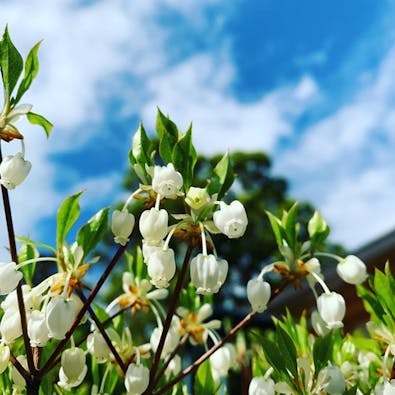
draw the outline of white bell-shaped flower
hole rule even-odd
[[[59,378],[58,385],[64,389],[68,390],[81,384],[87,372],[85,353],[81,348],[76,347],[72,347],[63,352],[61,358],[61,367],[59,373]]]
[[[210,357],[210,362],[214,378],[217,379],[221,377],[226,377],[230,368],[235,365],[236,361],[236,351],[234,345],[230,343],[226,343],[226,344],[213,353]]]
[[[328,395],[341,395],[344,393],[346,386],[346,382],[343,374],[339,368],[335,366],[329,366],[324,369],[323,373],[327,376],[328,383],[325,388],[325,389]]]
[[[224,202],[220,202],[220,210],[214,212],[213,217],[214,223],[219,230],[229,238],[238,238],[242,236],[245,232],[248,222],[248,220],[244,206],[240,202],[236,200],[229,205],[225,204]]]
[[[90,354],[95,357],[98,363],[103,363],[109,360],[110,356],[110,351],[108,346],[106,342],[101,333],[95,330],[87,337],[87,349]]]
[[[393,379],[389,381],[387,379],[381,386],[378,391],[376,389],[375,393],[376,395],[380,394],[381,395],[395,395],[395,380]]]
[[[153,190],[163,197],[172,199],[177,197],[183,184],[183,179],[181,174],[175,170],[174,166],[171,162],[166,166],[155,166],[154,171],[152,182],[152,186]]]
[[[23,276],[21,272],[18,270],[15,262],[3,263],[5,262],[0,262],[0,295],[6,295],[12,292],[18,285]]]
[[[142,250],[144,261],[146,264],[153,253],[162,249],[164,245],[164,241],[162,240],[155,242],[148,242],[145,240],[142,241]]]
[[[167,355],[174,351],[174,350],[178,345],[180,338],[179,320],[175,316],[172,321],[171,325],[167,334],[161,356],[163,359]],[[151,347],[154,352],[157,350],[163,329],[162,327],[156,327],[152,332],[150,337],[150,341]]]
[[[129,365],[125,375],[125,387],[127,391],[127,395],[140,395],[147,389],[149,382],[149,377],[150,373],[148,368],[141,364],[137,364],[131,363]]]
[[[112,215],[111,229],[114,236],[114,241],[122,245],[123,246],[129,241],[129,237],[132,232],[135,222],[135,218],[132,214],[125,210],[119,211],[121,210],[115,210]]]
[[[15,387],[16,387],[20,390],[26,386],[26,383],[24,378],[23,377],[15,367],[16,366],[13,366],[11,372],[11,377]],[[28,366],[27,359],[25,355],[20,355],[16,358],[25,369],[28,370]]]
[[[171,248],[157,250],[153,253],[152,253],[147,263],[147,269],[148,273],[151,278],[151,283],[158,288],[167,288],[169,285],[169,281],[174,277],[176,270],[176,265],[175,261],[174,252]]]
[[[5,370],[7,368],[10,357],[10,350],[8,346],[3,343],[0,343],[0,374],[2,374]]]
[[[46,324],[49,332],[49,336],[56,339],[60,340],[64,338],[67,332],[71,326],[79,311],[79,306],[75,299],[67,299],[62,296],[59,296],[52,299],[47,305],[45,314],[46,318]]]
[[[166,210],[162,209],[158,210],[155,208],[151,208],[150,210],[146,210],[141,214],[139,222],[139,226],[141,234],[146,242],[154,243],[154,244],[164,239],[167,233],[168,229],[168,214]]]
[[[218,259],[213,254],[206,255],[201,253],[192,259],[190,266],[191,283],[197,288],[197,293],[202,294],[210,294],[217,293],[224,282],[228,271],[228,264],[226,260]]]
[[[263,312],[266,308],[271,296],[271,287],[269,283],[260,278],[255,278],[257,279],[252,279],[248,281],[247,286],[247,298],[251,305],[253,311],[255,311],[259,313]]]
[[[330,292],[328,293],[324,293],[319,296],[317,300],[317,305],[318,311],[321,317],[326,323],[328,328],[331,329],[343,327],[342,321],[345,315],[346,310],[345,301],[342,295],[335,292]]]
[[[33,310],[30,315],[28,321],[28,333],[30,340],[30,345],[33,347],[44,347],[49,340],[49,335],[48,328],[46,324],[46,318],[44,313],[38,310]]]
[[[31,163],[25,160],[22,153],[20,152],[13,156],[11,155],[4,158],[0,165],[0,183],[8,189],[14,189],[18,185],[22,183],[29,173],[31,169]]]
[[[347,257],[340,261],[337,265],[336,270],[340,278],[345,282],[351,284],[357,285],[362,283],[366,280],[367,276],[366,266],[364,262],[356,256],[352,255],[348,255]]]
[[[254,377],[249,384],[248,395],[274,395],[275,393],[275,384],[273,380],[269,378],[265,378],[264,376],[260,376],[258,377]]]
[[[2,340],[7,344],[12,343],[16,339],[22,336],[22,330],[21,321],[20,317],[19,310],[15,309],[7,309],[1,319],[0,324],[0,331]]]

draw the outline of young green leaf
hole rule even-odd
[[[333,332],[329,332],[328,334],[323,337],[316,338],[313,348],[313,356],[315,371],[315,376],[317,376],[321,369],[322,369],[328,365],[328,361],[332,361],[333,339]]]
[[[48,138],[50,136],[53,126],[53,124],[46,119],[46,118],[41,115],[32,112],[26,113],[28,121],[32,124],[42,126]]]
[[[168,163],[172,162],[172,156],[174,147],[178,141],[179,135],[178,129],[176,125],[158,109],[157,117],[156,122],[156,128],[159,139],[159,153],[164,162]]]
[[[39,69],[38,51],[41,44],[41,40],[31,49],[26,59],[24,69],[24,76],[18,88],[17,93],[15,97],[12,101],[14,105],[18,103],[24,94],[29,88],[34,78],[37,76]]]
[[[39,253],[37,249],[33,245],[29,244],[23,244],[18,254],[18,261],[21,263],[28,260],[34,259],[39,257]],[[33,285],[33,279],[36,267],[36,263],[31,263],[22,267],[21,270],[24,276],[26,283],[32,287]]]
[[[282,246],[283,244],[283,229],[281,223],[281,221],[274,215],[268,211],[266,211],[266,213],[269,219],[270,224],[272,228],[278,246]]]
[[[137,163],[143,166],[150,163],[150,155],[152,151],[151,147],[151,143],[147,135],[142,123],[140,123],[138,128],[132,140],[132,147],[129,153],[130,164],[133,165]]]
[[[212,374],[209,360],[207,360],[200,365],[195,376],[194,389],[195,394],[216,394],[216,386]]]
[[[9,100],[12,93],[22,72],[23,68],[23,58],[13,44],[10,37],[8,32],[8,28],[6,27],[1,41],[0,42],[0,66],[6,98]]]
[[[217,164],[213,170],[213,175],[208,186],[208,192],[210,195],[218,193],[218,200],[221,199],[233,183],[234,179],[233,167],[231,162],[231,158],[228,151],[221,159]]]
[[[77,234],[77,243],[83,248],[85,256],[94,249],[100,240],[102,239],[108,228],[108,208],[104,208],[97,213],[84,225],[80,228]]]
[[[63,244],[68,233],[78,218],[80,213],[79,199],[83,191],[77,193],[66,198],[63,202],[59,208],[57,212],[57,220],[56,241],[58,250]]]
[[[174,147],[172,155],[172,160],[175,167],[183,176],[184,191],[187,191],[191,184],[193,176],[195,164],[196,164],[197,156],[195,149],[192,143],[192,133],[190,127],[185,134],[179,140]]]

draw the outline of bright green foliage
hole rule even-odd
[[[194,387],[194,394],[216,394],[216,386],[212,375],[210,366],[210,362],[208,360],[199,366],[199,367],[195,376]]]

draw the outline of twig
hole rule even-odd
[[[150,372],[150,383],[143,395],[147,395],[152,393],[153,388],[155,384],[155,378],[157,371],[160,359],[164,346],[165,342],[171,323],[173,317],[178,303],[179,298],[186,274],[189,262],[193,249],[192,245],[188,245],[182,266],[178,276],[176,285],[173,293],[173,297],[170,303],[169,309],[164,323],[163,328],[159,342],[156,352],[154,356],[154,360]]]

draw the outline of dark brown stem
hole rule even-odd
[[[103,337],[107,345],[112,353],[114,357],[121,369],[124,373],[126,372],[126,368],[124,363],[121,357],[115,348],[105,329],[103,324],[99,320],[91,306],[89,306],[88,311],[91,317],[99,331]],[[83,293],[79,288],[77,292],[79,296],[83,303],[86,303],[87,299]]]
[[[25,379],[27,384],[27,391],[30,395],[29,389],[31,382],[34,381],[34,377],[37,372],[34,363],[33,354],[27,329],[27,320],[22,288],[22,284],[20,281],[16,289],[19,314],[20,314],[22,331],[24,344],[26,353],[29,372],[25,370],[21,364],[15,366]],[[2,184],[1,186],[3,204],[7,228],[11,259],[16,264],[18,264],[18,259],[12,215],[8,191]],[[0,144],[0,164],[3,159]]]
[[[188,367],[178,374],[174,379],[169,382],[163,387],[153,394],[156,395],[160,395],[165,393],[186,376],[194,371],[206,360],[216,351],[221,347],[228,341],[232,339],[235,334],[240,330],[246,326],[257,313],[258,312],[251,312],[246,316],[234,327],[228,332],[228,334],[206,352],[202,355]]]
[[[155,378],[157,374],[158,367],[160,359],[164,346],[165,342],[171,323],[173,317],[178,304],[179,298],[181,291],[185,278],[188,266],[193,249],[193,248],[190,244],[186,251],[183,263],[177,279],[177,283],[173,292],[173,297],[170,303],[169,309],[164,323],[163,328],[159,342],[156,352],[154,356],[154,360],[150,372],[150,382],[148,387],[144,394],[145,395],[151,394],[155,384]]]
[[[41,377],[53,368],[57,363],[57,358],[65,347],[71,336],[79,324],[94,299],[116,264],[119,260],[123,254],[127,247],[127,243],[125,246],[120,246],[117,251],[93,289],[90,293],[84,304],[73,323],[71,327],[66,334],[64,339],[60,341],[56,348],[51,355],[43,367],[40,371]]]

